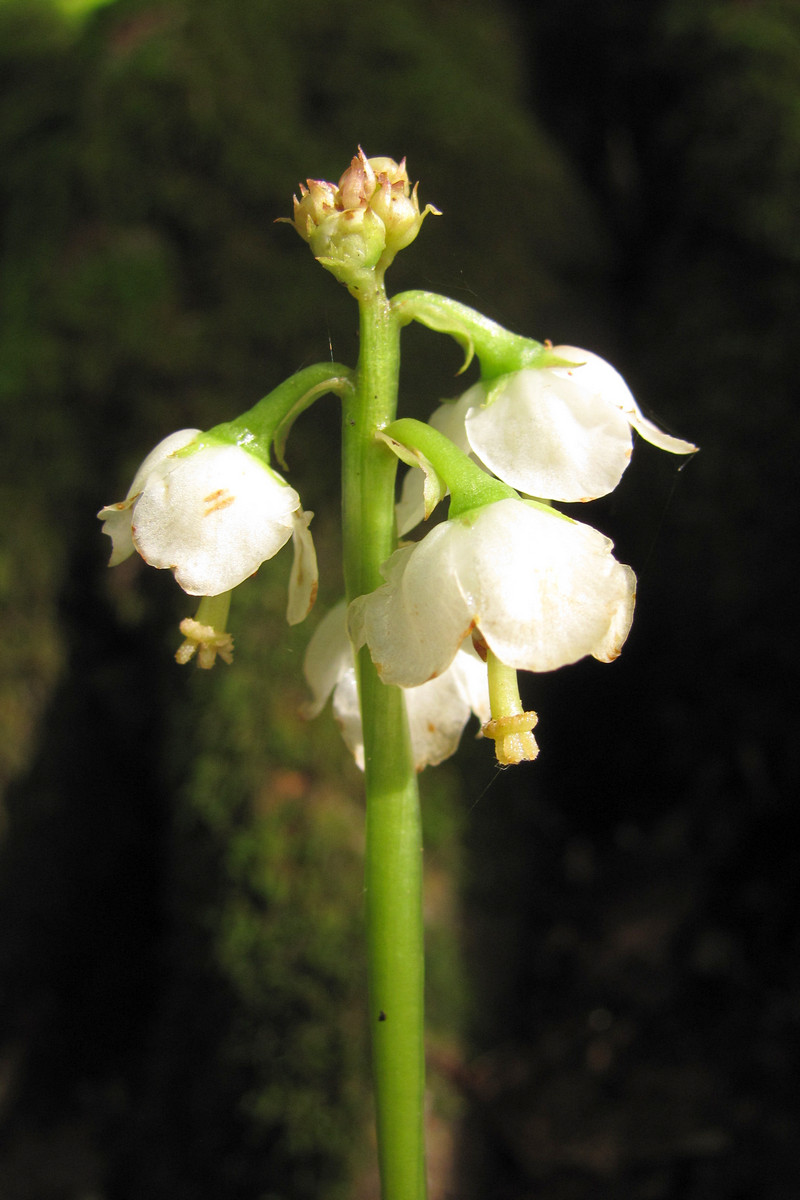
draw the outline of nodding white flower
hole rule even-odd
[[[143,461],[124,501],[105,507],[98,515],[113,544],[110,566],[119,564],[136,550],[151,566],[172,570],[178,583],[189,595],[216,596],[229,591],[250,576],[292,537],[295,550],[287,616],[292,625],[303,619],[313,603],[317,584],[316,556],[308,527],[312,514],[303,512],[298,494],[259,457],[237,444],[212,440],[196,429],[185,429],[166,437]]]
[[[616,487],[632,455],[632,428],[649,443],[667,452],[683,455],[697,451],[694,445],[665,433],[642,413],[622,376],[607,362],[593,353],[568,346],[554,346],[552,353],[574,365],[523,368],[488,384],[476,383],[454,404],[442,406],[430,420],[500,479],[528,495],[551,500],[570,502],[591,500],[607,494]]]
[[[499,661],[511,668],[546,672],[589,655],[611,662],[620,652],[632,620],[635,592],[635,573],[612,558],[612,542],[591,527],[570,520],[532,502],[509,498],[468,511],[433,528],[420,542],[397,550],[382,568],[386,583],[370,594],[356,598],[349,608],[349,629],[355,646],[366,644],[383,681],[411,688],[443,674],[466,638],[475,630]]]
[[[463,730],[472,712],[478,716],[482,724],[490,720],[490,709],[486,668],[471,648],[458,651],[447,671],[435,679],[404,691],[409,722],[413,758],[418,772],[428,765],[435,765],[455,753]],[[353,649],[346,630],[346,607],[343,601],[326,614],[311,639],[305,656],[304,672],[314,697],[304,711],[309,718],[319,715],[332,691],[334,716],[339,724],[345,741],[360,769],[364,770],[364,746]]]

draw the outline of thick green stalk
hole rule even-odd
[[[426,1193],[423,1123],[424,1077],[424,973],[422,903],[422,843],[418,792],[402,692],[381,683],[366,649],[361,649],[358,666],[364,738],[367,808],[365,890],[369,980],[369,1016],[373,1053],[378,1144],[383,1200],[424,1200]],[[345,575],[348,601],[381,585],[380,566],[395,548],[394,502],[395,456],[374,434],[395,418],[399,364],[399,323],[391,310],[381,280],[372,291],[360,293],[360,354],[354,393],[343,396],[343,515]]]

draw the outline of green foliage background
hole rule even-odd
[[[743,1196],[763,1154],[790,1172],[786,1133],[797,978],[788,800],[797,784],[796,709],[786,702],[798,673],[790,610],[796,506],[800,21],[794,4],[540,1],[514,9],[478,0],[389,3],[251,0],[117,0],[78,22],[43,0],[0,2],[0,375],[3,633],[0,655],[0,779],[6,795],[0,882],[1,1194],[11,1200],[106,1196],[113,1200],[322,1200],[371,1195],[368,1072],[362,1016],[360,780],[328,716],[304,724],[301,658],[311,626],[289,631],[283,618],[287,564],[278,558],[234,598],[234,667],[180,672],[171,660],[186,602],[170,578],[131,561],[109,573],[95,511],[123,494],[142,455],[170,430],[227,420],[307,362],[356,359],[353,304],[279,218],[302,177],[337,178],[360,142],[369,154],[407,155],[423,198],[444,210],[393,267],[392,288],[429,287],[469,302],[523,333],[591,346],[621,367],[645,406],[704,449],[685,473],[642,445],[619,491],[590,514],[641,576],[641,606],[627,652],[610,673],[592,663],[528,685],[541,717],[543,756],[534,768],[496,778],[483,745],[425,776],[434,1141],[447,1186],[466,1198],[580,1197],[603,1185],[631,1197]],[[322,570],[321,610],[337,600],[337,412],[332,400],[299,420],[288,446],[292,479],[314,517]],[[459,391],[457,350],[421,330],[409,330],[403,363],[404,413],[425,417],[440,397]],[[641,945],[622,936],[639,921]]]

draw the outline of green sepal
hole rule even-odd
[[[444,481],[451,496],[450,517],[457,517],[468,511],[502,499],[521,498],[514,489],[486,472],[448,438],[431,426],[410,418],[404,418],[390,424],[382,432],[384,439],[390,438],[427,460],[439,478]]]
[[[423,488],[424,506],[424,520],[428,519],[433,511],[447,493],[447,485],[438,474],[432,464],[421,451],[398,441],[386,433],[379,431],[377,436],[384,441],[398,458],[412,468],[418,468],[422,470],[425,476]]]

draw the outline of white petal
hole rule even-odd
[[[436,765],[455,753],[465,726],[474,710],[484,724],[490,717],[487,670],[484,664],[465,650],[459,650],[450,667],[441,675],[417,687],[405,689],[405,695],[413,753],[416,769],[421,770],[427,765]]]
[[[190,443],[200,431],[195,429],[188,429],[175,432],[164,439],[149,453],[138,469],[125,500],[103,508],[97,515],[103,522],[103,532],[112,537],[112,552],[108,566],[118,565],[132,554],[135,548],[131,528],[131,509],[150,475],[168,464],[169,457]]]
[[[590,655],[607,658],[612,644],[617,653],[633,619],[634,573],[611,557],[612,543],[591,527],[563,519],[512,498],[484,507],[471,525],[455,520],[452,556],[464,594],[470,597],[476,622],[489,647],[504,664],[520,669],[546,672]]]
[[[351,637],[356,646],[367,643],[377,670],[384,682],[405,687],[418,686],[446,670],[473,624],[471,608],[458,583],[456,568],[451,559],[453,521],[434,527],[416,546],[402,548],[394,553],[382,569],[387,582],[371,594],[356,598],[349,607],[348,622]]]
[[[352,754],[359,769],[364,770],[365,762],[362,724],[355,668],[352,658],[349,667],[342,673],[334,691],[333,706],[333,714],[339,726],[345,743]]]
[[[620,654],[631,627],[636,595],[636,577],[630,566],[619,564],[625,576],[624,580],[620,577],[619,582],[621,597],[604,638],[594,648],[591,653],[598,661],[613,662]]]
[[[325,615],[313,634],[306,651],[303,667],[304,673],[312,692],[312,700],[304,709],[304,715],[310,718],[317,716],[323,708],[330,694],[334,692],[333,711],[347,745],[360,769],[364,770],[364,747],[353,652],[346,630],[346,604],[343,600]]]
[[[623,378],[608,362],[596,354],[570,346],[556,346],[552,352],[560,357],[574,360],[578,369],[562,368],[552,368],[554,375],[572,378],[580,387],[596,394],[620,410],[634,429],[649,443],[665,451],[682,455],[696,452],[698,448],[691,443],[668,434],[661,430],[643,414]]]
[[[206,445],[187,457],[174,459],[167,469],[151,475],[134,507],[133,542],[146,561],[155,567],[172,569],[180,586],[189,594],[212,596],[232,589],[257,570],[261,563],[275,555],[292,534],[300,498],[255,456],[236,445]]]
[[[412,530],[425,519],[426,506],[424,490],[425,478],[422,470],[415,468],[410,468],[406,473],[403,479],[400,496],[395,508],[398,536],[402,537]]]
[[[418,771],[429,765],[435,765],[454,753],[470,715],[474,711],[482,723],[489,719],[490,709],[486,667],[471,650],[464,649],[458,652],[450,669],[441,676],[422,685],[404,691],[415,767]],[[306,709],[306,716],[317,716],[333,689],[333,711],[345,741],[360,768],[364,767],[363,738],[352,647],[346,632],[344,603],[340,603],[325,616],[312,637],[305,657],[304,671],[314,697]]]
[[[353,667],[353,654],[346,627],[346,605],[343,599],[323,617],[310,639],[304,658],[303,671],[312,693],[312,700],[304,710],[304,716],[315,717],[320,713],[337,683],[347,669]]]
[[[195,429],[185,429],[174,432],[161,441],[147,456],[139,468],[127,495],[127,499],[132,499],[138,496],[152,475],[170,466],[168,460],[190,444],[198,435],[202,431]]]
[[[291,626],[303,621],[310,611],[316,598],[318,583],[318,569],[315,548],[309,526],[314,513],[296,511],[294,515],[293,540],[294,555],[292,570],[290,577],[287,613],[287,621]]]
[[[460,689],[471,710],[479,719],[483,726],[491,717],[491,707],[486,664],[480,659],[468,639],[460,648],[448,672],[457,680]]]
[[[312,701],[304,707],[304,715],[312,719],[321,712],[330,694],[334,693],[333,708],[334,716],[340,726],[343,738],[360,769],[364,770],[364,753],[362,728],[353,650],[346,630],[346,606],[343,600],[324,616],[314,632],[306,650],[303,667],[304,673],[312,692]]]
[[[642,438],[657,448],[667,452],[682,455],[694,454],[699,449],[696,445],[668,434],[661,430],[651,421],[643,415],[637,405],[637,413],[629,415],[630,424]]]
[[[508,376],[486,407],[487,392],[483,384],[476,384],[461,400],[470,404],[466,415],[466,429],[472,451],[487,468],[508,484],[532,496],[561,501],[583,501],[603,496],[615,488],[631,457],[632,441],[629,422],[619,409],[591,390],[579,387],[566,371],[560,376],[556,370],[527,368]]]
[[[131,499],[107,506],[100,510],[97,515],[103,522],[102,531],[112,538],[112,550],[108,565],[115,566],[127,559],[135,550],[131,530],[131,510],[135,500]]]
[[[474,404],[474,400],[465,398],[475,389],[471,389],[456,401],[444,403],[435,410],[429,419],[429,424],[447,437],[460,449],[467,454],[471,454],[471,449],[465,423],[468,410]]]

